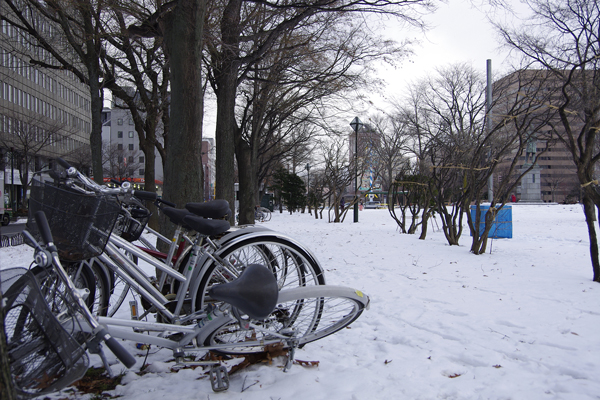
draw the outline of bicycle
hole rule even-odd
[[[270,221],[271,217],[271,212],[268,208],[257,206],[255,209],[255,219],[259,221],[260,222],[266,222]]]
[[[193,240],[185,239],[193,243],[189,248],[189,262],[179,264],[179,268],[172,268],[158,262],[141,250],[121,238],[110,233],[106,234],[105,253],[97,255],[97,260],[112,273],[126,280],[147,304],[143,315],[132,312],[134,318],[140,319],[152,312],[157,313],[159,323],[191,324],[207,305],[218,303],[208,294],[213,286],[234,280],[242,273],[247,265],[259,264],[269,269],[276,279],[279,290],[325,284],[322,268],[312,254],[292,239],[267,229],[256,227],[229,228],[228,223],[216,220],[209,227],[220,227],[216,232],[203,232],[208,220],[196,217],[194,213],[207,217],[221,216],[228,208],[223,201],[215,203],[190,203],[189,210],[171,210],[167,212],[179,226],[184,224],[201,233]],[[209,340],[214,344],[227,344],[222,351],[239,352],[261,351],[260,338],[285,337],[289,331],[310,332],[306,324],[295,316],[300,314],[300,309],[289,313],[277,310],[268,318],[257,321],[232,322],[218,334],[213,334]],[[68,174],[70,180],[84,186],[71,185],[71,190],[81,192],[83,196],[97,195],[103,198],[108,194],[126,197],[135,194],[144,197],[148,193],[133,191],[127,187],[107,190],[89,182],[75,170]],[[132,262],[123,254],[122,249],[144,259],[170,277],[173,297],[169,298]],[[65,193],[49,185],[34,181],[32,188],[33,206],[37,197],[42,196],[48,190],[54,191],[52,198],[60,198]],[[313,320],[318,321],[321,310],[313,306]],[[305,306],[301,313],[306,314],[309,307]],[[245,342],[242,346],[231,346],[239,342]],[[96,189],[96,192],[88,192],[84,189]],[[210,236],[217,232],[223,236]],[[251,342],[258,343],[253,346],[247,344]],[[40,196],[37,189],[43,189]],[[121,208],[119,215],[123,215]]]
[[[44,211],[37,211],[34,216],[42,241],[39,245],[27,230],[23,233],[35,247],[35,264],[47,272],[50,289],[46,289],[41,297],[49,306],[45,308],[45,314],[52,310],[51,314],[64,330],[59,330],[62,340],[69,341],[73,336],[87,351],[99,354],[110,372],[101,344],[103,341],[128,369],[135,365],[135,360],[115,338],[172,349],[176,363],[185,364],[184,358],[185,352],[198,351],[239,349],[246,347],[261,347],[284,342],[290,350],[286,370],[291,366],[296,348],[334,333],[352,323],[369,305],[369,298],[357,290],[338,286],[318,285],[279,290],[276,278],[269,269],[257,264],[250,264],[235,281],[212,286],[208,294],[213,301],[205,305],[201,313],[196,314],[194,323],[187,325],[120,319],[93,315],[84,300],[86,290],[78,290],[62,266],[59,256],[60,247],[67,245],[71,251],[75,250],[71,243],[64,243],[61,238],[55,244]],[[8,330],[7,338],[11,360],[11,373],[23,393],[38,395],[46,391],[59,389],[80,374],[81,364],[71,363],[63,367],[62,381],[50,376],[44,378],[51,385],[44,385],[38,382],[32,385],[20,379],[22,365],[17,354],[22,358],[36,354],[46,361],[49,353],[32,347],[25,349],[19,347],[24,337],[33,332],[45,332],[48,327],[45,322],[35,327],[27,323],[13,323]],[[227,343],[220,340],[232,324],[248,328],[252,321],[264,320],[275,314],[281,319],[294,319],[296,329],[269,333],[261,338],[243,342]],[[226,368],[217,361],[203,361],[195,364],[210,367],[210,381],[214,391],[227,390],[229,380]],[[102,245],[97,234],[95,243],[80,240],[80,247],[99,249]],[[11,295],[6,305],[10,313],[20,313]],[[23,285],[14,285],[6,292],[20,294],[25,291]],[[97,230],[93,222],[86,227],[86,234]],[[79,360],[85,355],[80,351],[70,358]],[[25,315],[36,314],[26,310]],[[155,332],[153,336],[142,332]]]
[[[257,227],[231,228],[223,221],[212,221],[220,226],[217,231],[203,232],[194,239],[182,235],[190,245],[183,252],[175,265],[165,264],[146,253],[156,251],[146,248],[140,249],[117,235],[107,234],[105,254],[97,255],[96,259],[84,261],[79,267],[84,268],[86,263],[104,272],[95,272],[100,287],[95,291],[105,293],[99,297],[105,300],[97,314],[112,316],[123,301],[129,286],[133,286],[142,299],[142,304],[147,311],[141,316],[137,315],[137,303],[132,303],[132,315],[143,319],[149,312],[157,313],[160,321],[187,323],[197,310],[201,310],[207,298],[205,294],[213,284],[231,280],[238,276],[246,264],[259,263],[270,268],[277,277],[279,287],[302,286],[325,283],[322,269],[314,257],[295,241],[280,234]],[[192,211],[167,207],[162,210],[177,226],[174,238],[169,241],[154,232],[160,239],[171,243],[169,254],[163,257],[170,260],[183,226],[189,228],[188,224],[197,223],[206,224],[208,220],[194,221],[197,217],[223,217],[230,211],[227,203],[221,200],[208,203],[191,203],[187,205]],[[110,189],[98,186],[60,159],[59,163],[65,167],[64,179],[66,187],[83,194],[118,195],[122,205],[141,207],[135,196],[150,200],[155,199],[155,195],[147,192],[131,190],[131,186]],[[34,179],[31,192],[30,209],[43,208],[43,197],[59,198],[76,196],[52,185]],[[127,231],[129,241],[139,237],[141,224],[133,218],[132,213],[122,207],[118,219],[126,226],[136,226],[137,235],[130,235],[130,229],[121,228],[121,232]],[[131,260],[124,255],[123,250],[129,255],[143,260],[163,273],[159,283],[147,275]],[[119,280],[126,282],[121,293],[115,296],[115,283]],[[281,329],[279,322],[270,322],[272,329]],[[54,183],[61,182],[60,177],[53,176]],[[115,299],[112,304],[107,304],[106,299]],[[200,226],[195,229],[201,231],[206,227]],[[52,192],[50,196],[44,194],[47,190]],[[267,328],[264,321],[260,327]],[[165,290],[165,283],[171,286]],[[188,316],[181,316],[182,311]]]

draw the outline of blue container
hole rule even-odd
[[[495,219],[492,223],[492,227],[488,236],[490,238],[512,238],[512,206],[504,206],[498,213]],[[485,215],[489,209],[489,206],[480,205],[480,222],[478,232],[483,232],[485,225]],[[472,221],[475,221],[476,217],[477,206],[473,205],[470,208]]]

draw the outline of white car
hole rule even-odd
[[[376,209],[380,207],[380,202],[374,201],[367,201],[365,204],[364,208],[367,209]]]

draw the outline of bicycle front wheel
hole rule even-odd
[[[222,326],[209,335],[204,344],[209,347],[217,347],[219,351],[232,354],[239,354],[263,351],[266,344],[282,342],[287,348],[292,340],[300,347],[306,344],[326,337],[346,327],[356,320],[368,306],[369,300],[367,296],[356,290],[344,287],[321,285],[322,286],[302,287],[281,291],[276,308],[265,321],[252,321],[249,329],[242,329],[237,322],[228,323]]]

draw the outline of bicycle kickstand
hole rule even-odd
[[[289,339],[291,340],[287,340],[288,348],[288,358],[285,366],[283,370],[283,372],[287,372],[292,366],[294,361],[295,353],[296,349],[297,349],[299,344],[297,339]]]
[[[115,376],[112,371],[112,369],[109,364],[102,347],[101,343],[101,338],[96,337],[86,345],[88,350],[91,354],[98,354],[101,359],[105,369],[107,372],[110,378],[114,378]]]

